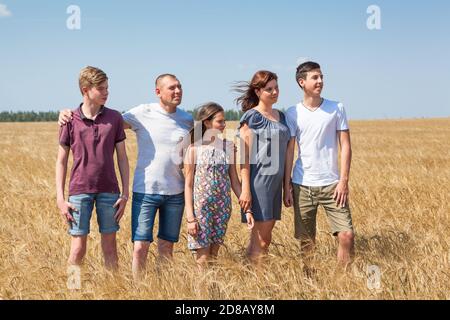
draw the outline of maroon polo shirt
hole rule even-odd
[[[59,139],[60,144],[71,148],[73,155],[73,165],[69,185],[69,195],[75,195],[85,193],[120,193],[114,165],[114,152],[116,144],[126,139],[123,124],[123,118],[119,112],[102,106],[99,113],[94,120],[87,119],[82,112],[81,104],[79,108],[73,111],[73,120],[60,128]]]

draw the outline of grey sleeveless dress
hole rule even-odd
[[[251,209],[253,213],[255,221],[281,220],[282,198],[282,193],[284,174],[286,149],[290,138],[290,134],[284,113],[278,110],[280,117],[280,122],[272,121],[263,116],[260,112],[254,109],[250,109],[240,118],[239,130],[243,124],[247,124],[252,133],[250,156],[250,186],[252,198],[252,204]],[[242,222],[246,222],[245,212],[241,211]],[[241,145],[241,158],[245,149]]]

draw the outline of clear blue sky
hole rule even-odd
[[[433,117],[450,116],[450,1],[416,1],[361,0],[347,1],[301,1],[232,0],[224,1],[202,0],[98,1],[0,0],[0,110],[56,110],[77,105],[81,101],[77,81],[79,70],[88,64],[102,68],[110,77],[110,97],[108,106],[120,110],[126,110],[141,103],[155,101],[153,80],[158,74],[168,72],[177,74],[184,87],[183,109],[191,109],[206,101],[217,101],[226,108],[237,108],[233,102],[237,95],[229,90],[234,81],[247,80],[259,69],[268,69],[278,74],[281,93],[277,108],[286,108],[301,100],[301,92],[294,81],[295,68],[299,59],[308,58],[319,62],[325,75],[324,97],[344,102],[349,119]],[[66,27],[67,7],[73,3],[81,8],[81,30],[70,30]],[[365,24],[370,15],[365,11],[373,3],[381,8],[381,30],[369,30]]]

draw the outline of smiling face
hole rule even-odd
[[[308,72],[307,71],[306,79],[300,78],[298,81],[299,84],[303,89],[305,93],[311,96],[320,96],[323,88],[324,83],[323,82],[323,75],[320,69],[315,69]]]
[[[278,99],[279,93],[279,89],[277,79],[276,81],[275,79],[268,82],[265,87],[260,89],[256,89],[255,92],[258,97],[260,101],[267,105],[272,105],[276,103]]]
[[[90,87],[83,87],[82,90],[83,94],[95,105],[97,106],[101,106],[105,104],[107,100],[109,93],[108,88],[108,80],[101,82],[99,85]]]
[[[182,99],[182,93],[183,93],[181,84],[178,79],[174,78],[170,76],[166,76],[158,81],[156,88],[156,93],[160,100],[161,104],[166,105],[170,107],[176,107],[181,103]]]
[[[225,115],[224,112],[217,112],[213,117],[211,120],[205,120],[204,125],[205,123],[205,126],[208,130],[211,129],[220,131],[222,134],[225,129],[226,125]]]

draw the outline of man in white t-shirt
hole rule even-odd
[[[155,81],[155,91],[160,103],[144,104],[140,105],[123,114],[126,128],[132,129],[137,134],[138,155],[133,184],[132,219],[132,240],[134,244],[133,261],[132,266],[135,276],[145,267],[150,243],[153,242],[153,228],[156,212],[159,210],[158,251],[161,258],[172,258],[174,242],[178,242],[184,206],[184,178],[181,167],[182,157],[180,147],[184,137],[186,137],[193,126],[193,120],[192,115],[176,107],[181,103],[182,95],[182,87],[176,76],[169,74],[162,74]]]
[[[145,266],[150,244],[153,240],[153,229],[156,213],[159,212],[158,249],[160,258],[168,259],[172,258],[174,242],[178,242],[184,206],[184,178],[181,167],[182,161],[182,150],[186,137],[193,126],[193,119],[190,114],[178,108],[182,99],[182,86],[174,74],[164,74],[157,77],[155,84],[155,93],[159,99],[159,103],[143,104],[131,109],[122,115],[125,129],[131,129],[136,133],[138,148],[138,157],[134,176],[132,210],[132,240],[134,244],[132,268],[134,276],[138,276]],[[69,109],[60,114],[59,124],[69,121],[71,114]]]
[[[323,76],[319,64],[312,62],[306,62],[298,66],[296,74],[296,80],[304,92],[303,100],[295,106],[289,108],[286,113],[287,122],[290,129],[291,136],[286,157],[286,163],[285,190],[294,190],[293,194],[288,192],[284,196],[284,202],[287,207],[294,205],[295,219],[295,237],[301,240],[302,255],[304,259],[306,272],[309,272],[315,242],[316,230],[316,217],[318,205],[322,205],[326,212],[332,234],[338,238],[339,246],[337,256],[339,262],[346,266],[350,262],[354,244],[354,233],[351,215],[348,202],[348,185],[351,157],[350,133],[344,108],[341,103],[325,99],[321,97],[323,86]],[[294,154],[295,140],[298,146],[298,158],[294,167],[292,180],[290,176],[292,168]],[[341,155],[341,167],[339,173],[338,162],[338,150],[340,145]]]

